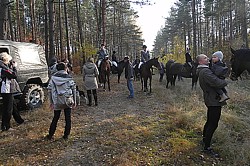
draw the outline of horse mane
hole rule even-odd
[[[250,61],[250,49],[237,49],[239,50],[235,50],[233,51],[231,50],[233,54],[234,57],[242,61]]]

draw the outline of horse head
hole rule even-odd
[[[250,60],[250,49],[242,49],[234,50],[231,48],[232,55],[230,60],[231,66],[231,70],[230,79],[234,81],[238,79],[238,77],[242,74],[244,70],[246,70],[250,71],[250,66],[249,68]]]
[[[156,67],[156,69],[157,67],[159,71],[160,69],[161,71],[162,67],[159,61],[158,60],[158,56],[156,59],[155,57],[151,59],[152,61],[152,65]]]

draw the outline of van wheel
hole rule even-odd
[[[20,102],[26,105],[24,106],[28,109],[32,110],[33,108],[37,108],[41,106],[44,101],[44,93],[43,89],[40,85],[34,84],[28,84],[24,89],[22,97],[23,102]]]

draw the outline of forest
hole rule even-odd
[[[48,60],[55,56],[60,60],[66,58],[76,66],[85,61],[86,57],[94,56],[101,43],[105,43],[110,53],[114,50],[118,53],[118,59],[126,55],[129,55],[134,58],[138,54],[144,41],[140,27],[136,23],[138,17],[138,12],[131,7],[131,3],[142,7],[145,5],[153,5],[158,1],[148,0],[46,0],[42,1],[28,0],[17,1],[1,0],[0,11],[0,39],[19,41],[33,42],[38,43],[44,46]],[[193,57],[201,53],[210,54],[215,50],[221,49],[227,56],[231,47],[237,49],[242,47],[249,48],[250,18],[250,1],[244,0],[176,0],[175,4],[171,7],[171,11],[166,19],[164,27],[158,31],[152,52],[153,56],[156,57],[167,55],[177,60],[182,61],[182,55],[189,46]]]
[[[45,139],[53,116],[51,105],[46,97],[40,108],[19,112],[25,121],[21,126],[11,119],[13,131],[0,132],[0,165],[80,165],[89,166],[93,165],[112,166],[157,166],[170,165],[181,166],[185,165],[224,166],[249,165],[250,157],[250,122],[250,82],[249,77],[243,77],[237,81],[227,79],[229,99],[226,106],[223,106],[220,122],[212,141],[212,146],[221,155],[217,158],[203,152],[202,132],[207,116],[207,109],[204,103],[202,91],[198,84],[195,89],[191,89],[191,81],[188,77],[176,82],[176,86],[166,88],[165,81],[160,82],[158,71],[154,71],[151,94],[141,91],[141,81],[133,81],[135,94],[135,99],[127,99],[128,92],[127,81],[122,75],[121,82],[117,84],[117,75],[113,74],[110,76],[112,91],[106,91],[102,88],[98,88],[98,106],[88,106],[82,95],[81,104],[72,110],[72,126],[70,136],[67,141],[62,138],[64,127],[64,116],[61,115],[54,138],[50,140]],[[145,6],[154,4],[158,0],[0,0],[0,40],[8,40],[37,43],[44,47],[48,64],[54,56],[59,60],[67,58],[73,65],[73,77],[80,90],[85,93],[82,75],[76,72],[77,66],[79,70],[88,57],[94,56],[102,43],[106,44],[109,54],[116,50],[118,61],[128,54],[132,58],[139,54],[145,39],[142,36],[143,32],[137,24],[138,12],[133,9],[133,5]],[[234,49],[249,48],[250,30],[250,0],[176,0],[165,20],[165,26],[159,30],[154,43],[154,49],[150,50],[152,56],[184,62],[185,49],[190,47],[192,58],[201,53],[211,56],[212,52],[222,50],[228,62],[230,58],[230,46]]]

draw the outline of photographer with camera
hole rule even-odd
[[[12,58],[7,52],[4,52],[0,53],[0,75],[1,79],[0,83],[1,87],[1,95],[3,99],[3,107],[2,118],[1,129],[2,131],[6,131],[11,130],[10,119],[11,121],[11,114],[13,115],[14,119],[18,124],[22,124],[24,121],[21,117],[17,108],[13,95],[13,93],[15,93],[17,88],[21,89],[20,88],[15,79],[16,79],[16,64],[13,60],[10,64],[10,62]]]

